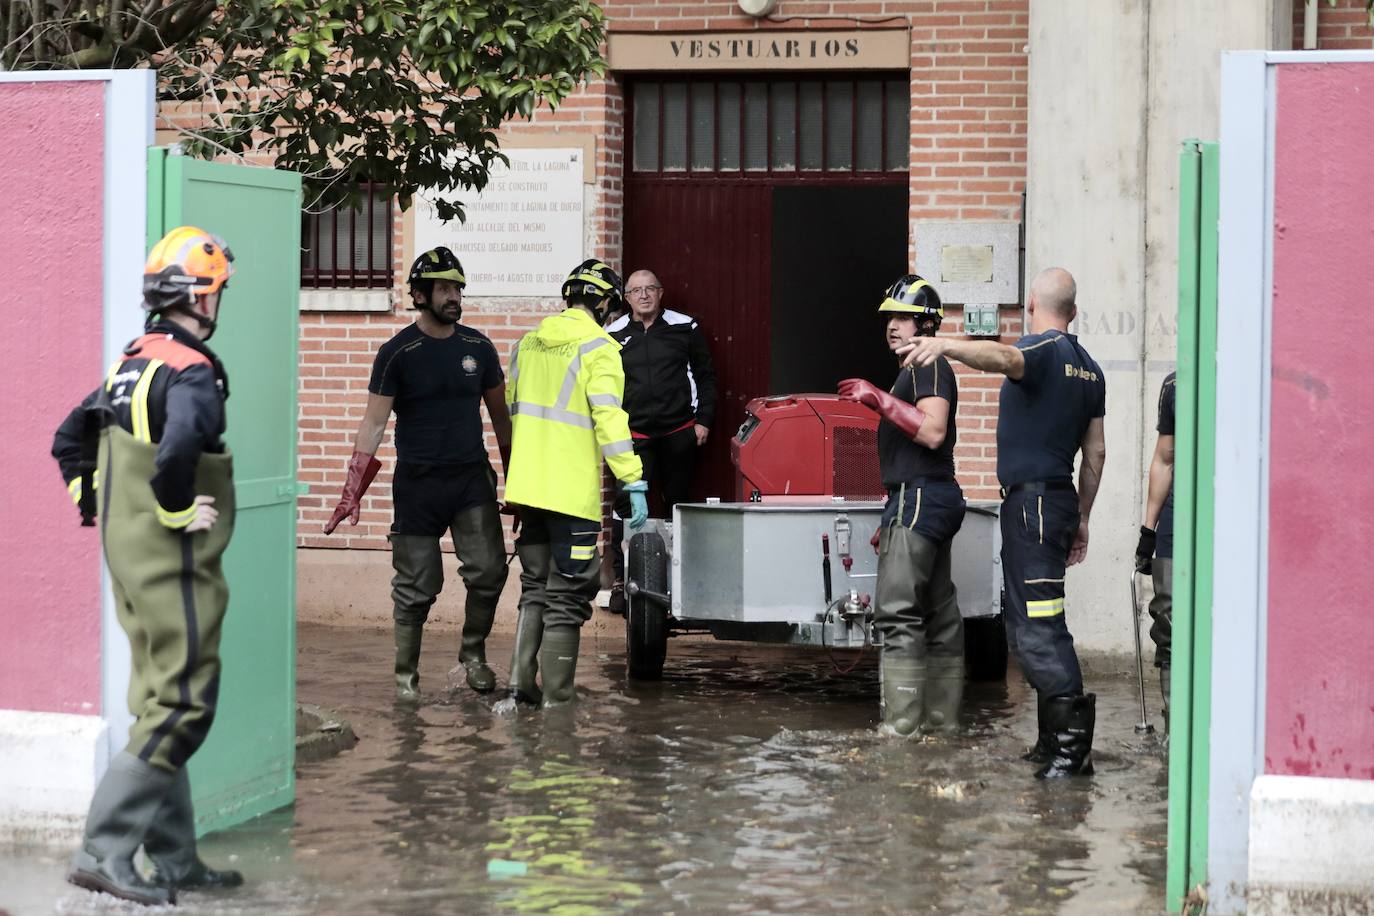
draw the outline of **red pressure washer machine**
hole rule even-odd
[[[878,560],[869,542],[879,523],[886,495],[879,473],[876,442],[878,416],[867,407],[831,394],[799,394],[753,399],[730,448],[738,473],[735,501],[678,504],[671,523],[653,519],[630,539],[626,568],[628,669],[632,679],[660,679],[671,634],[709,631],[715,638],[815,646],[828,650],[875,645],[872,601]],[[969,677],[980,680],[1005,678],[1007,649],[1001,615],[1000,533],[995,502],[971,502],[952,549],[952,570],[964,619]]]

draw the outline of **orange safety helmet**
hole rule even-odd
[[[204,296],[221,290],[235,271],[232,265],[234,256],[223,239],[193,226],[182,226],[169,231],[151,250],[144,271],[144,308],[151,312],[192,305],[194,296]]]

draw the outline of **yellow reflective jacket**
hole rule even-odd
[[[622,407],[624,379],[619,346],[583,309],[569,308],[558,315],[548,317],[522,338],[511,361],[506,393],[513,420],[512,455],[506,479],[505,501],[592,520],[601,520],[601,462],[603,455],[615,476],[625,484],[642,478],[641,459],[634,453],[627,416]]]

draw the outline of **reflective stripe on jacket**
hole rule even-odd
[[[624,379],[618,344],[582,309],[572,308],[545,319],[522,338],[511,361],[506,393],[513,420],[512,456],[506,479],[505,501],[592,520],[601,519],[601,460],[605,460],[618,480],[627,484],[642,478],[642,463],[633,450],[627,416],[622,406]]]

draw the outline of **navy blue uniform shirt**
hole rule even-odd
[[[1176,373],[1171,373],[1164,380],[1159,397],[1157,431],[1160,435],[1175,436],[1175,411]],[[1174,490],[1172,481],[1156,525],[1157,538],[1156,555],[1162,558],[1172,558],[1174,502]]]
[[[455,325],[453,335],[441,339],[428,336],[414,323],[383,344],[374,361],[369,388],[370,393],[394,398],[393,409],[397,417],[395,441],[399,461],[432,466],[450,466],[488,462],[479,405],[484,393],[500,385],[504,379],[495,347],[484,334],[462,325]]]
[[[1021,338],[1015,345],[1022,352],[1026,366],[1021,380],[1006,379],[1000,390],[997,435],[999,481],[1004,488],[1032,481],[1072,481],[1075,459],[1090,421],[1105,415],[1105,379],[1101,369],[1074,336],[1055,329]]]
[[[889,393],[913,405],[927,397],[942,397],[949,402],[947,433],[941,445],[933,450],[915,442],[888,420],[880,419],[877,434],[880,470],[884,486],[890,489],[922,477],[954,477],[954,451],[957,438],[956,420],[958,399],[955,375],[947,359],[941,357],[928,367],[910,367],[902,369]]]

